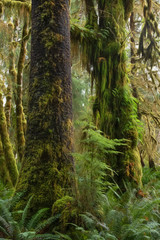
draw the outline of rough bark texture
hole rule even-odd
[[[71,191],[71,185],[72,177],[70,176],[73,165],[71,154],[72,150],[72,106],[71,83],[70,47],[69,7],[69,0],[32,0],[32,26],[31,59],[31,67],[29,87],[28,123],[26,138],[26,143],[25,154],[19,181],[17,185],[17,191],[26,191],[23,205],[30,196],[34,193],[34,198],[32,202],[32,210],[35,211],[40,208],[45,207],[51,207],[54,202]]]

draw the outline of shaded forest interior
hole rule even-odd
[[[25,240],[51,239],[68,240],[142,240],[147,239],[160,240],[160,72],[160,0],[31,0],[0,0],[0,156],[0,239]]]

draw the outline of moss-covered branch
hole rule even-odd
[[[0,3],[0,9],[2,9],[4,7],[10,8],[23,9],[27,11],[27,12],[31,12],[31,4],[28,2],[19,1],[5,0],[1,0]]]

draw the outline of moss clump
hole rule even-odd
[[[53,215],[57,214],[61,214],[60,219],[62,225],[64,228],[66,224],[73,221],[73,219],[75,220],[77,218],[78,214],[78,210],[75,206],[75,201],[73,197],[67,196],[65,196],[60,199],[59,199],[53,204],[52,209],[52,213]]]

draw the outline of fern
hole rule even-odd
[[[4,239],[28,240],[36,240],[41,239],[45,240],[54,239],[66,239],[71,240],[68,235],[64,235],[60,233],[57,232],[53,234],[51,233],[46,233],[46,229],[48,231],[52,224],[59,218],[60,214],[49,218],[44,220],[47,210],[48,212],[48,208],[45,208],[40,210],[28,220],[28,214],[30,206],[32,200],[32,196],[27,203],[26,206],[23,211],[10,212],[9,210],[13,204],[9,205],[5,204],[7,203],[11,203],[11,199],[5,200],[0,200],[0,214],[1,212],[0,221],[0,234],[4,234]],[[15,218],[13,217],[17,215],[17,213],[21,213],[21,218],[19,222],[13,219]],[[17,199],[16,197],[16,201],[17,203]]]
[[[20,222],[20,226],[21,228],[25,227],[25,224],[27,220],[28,215],[28,211],[30,207],[30,206],[33,196],[31,196],[27,203],[25,208],[24,209],[23,213],[22,214],[22,218]]]
[[[49,208],[42,208],[44,209],[40,209],[31,219],[28,223],[27,225],[27,229],[33,229],[37,226],[37,222],[38,224],[42,218],[43,218],[46,213],[47,211],[48,213]]]
[[[58,220],[56,219],[59,219],[60,215],[60,214],[58,214],[54,216],[47,219],[42,222],[39,223],[35,229],[35,230],[36,233],[40,233],[44,231],[44,229],[48,228],[48,226],[49,226]]]

